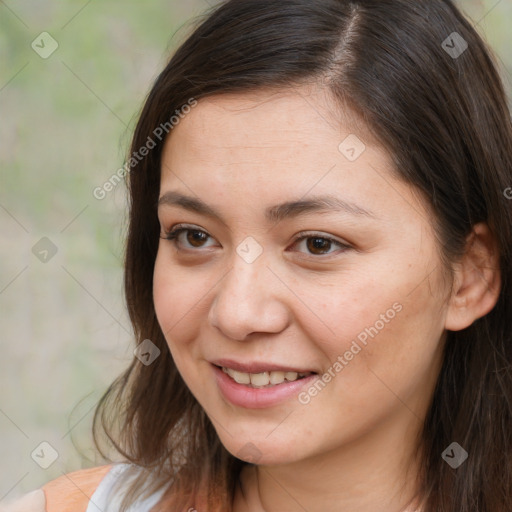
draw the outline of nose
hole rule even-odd
[[[215,288],[216,293],[209,310],[208,318],[211,325],[218,329],[225,336],[235,340],[244,341],[251,333],[278,333],[285,329],[289,322],[290,313],[286,303],[286,288],[268,267],[266,260],[262,255],[250,264],[235,254],[233,264]]]

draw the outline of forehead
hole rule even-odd
[[[350,111],[340,112],[340,108],[321,89],[300,89],[217,95],[201,99],[173,129],[166,141],[162,157],[161,194],[171,189],[198,196],[222,209],[236,208],[239,213],[260,211],[263,204],[269,205],[309,195],[333,194],[379,213],[409,209],[416,200],[409,185],[392,180],[393,166],[389,153],[372,139],[357,117]],[[350,159],[339,148],[347,141],[359,141],[363,150],[358,158]]]
[[[263,90],[233,94],[216,95],[204,98],[175,126],[166,141],[163,156],[164,164],[172,163],[173,167],[184,165],[190,166],[194,162],[220,171],[232,168],[256,171],[265,168],[282,169],[287,166],[297,174],[302,169],[328,169],[340,159],[340,144],[348,138],[360,141],[360,147],[379,149],[383,157],[388,157],[376,143],[358,116],[348,109],[342,110],[323,89],[303,86],[295,89]]]
[[[173,130],[168,139],[178,139],[182,143],[192,144],[198,150],[207,146],[230,149],[236,145],[248,150],[260,146],[277,148],[280,141],[285,143],[287,147],[296,146],[311,145],[325,140],[326,144],[339,143],[343,134],[355,133],[368,144],[377,145],[376,141],[355,111],[346,106],[341,107],[325,89],[318,87],[302,86],[295,88],[260,90],[250,92],[216,95],[200,99],[199,103]]]

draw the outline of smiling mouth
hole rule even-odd
[[[305,372],[305,373],[278,371],[267,371],[259,373],[251,373],[241,372],[230,368],[214,365],[220,369],[236,382],[243,385],[254,388],[268,388],[299,380],[315,374],[314,372]]]

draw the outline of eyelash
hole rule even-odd
[[[193,232],[197,232],[205,234],[207,237],[212,238],[206,231],[182,224],[179,224],[167,231],[166,230],[164,239],[171,241],[180,252],[185,250],[178,248],[177,239],[180,233],[188,231]],[[344,251],[351,248],[350,246],[339,241],[331,237],[318,234],[319,233],[314,233],[300,232],[292,244],[294,245],[303,240],[310,238],[315,238],[325,240],[337,245]],[[317,255],[310,253],[310,256],[322,257],[323,256],[327,257],[336,253],[329,253]],[[195,249],[201,249],[200,247],[193,249],[184,249],[190,251],[195,252]]]

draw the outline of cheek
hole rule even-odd
[[[193,339],[195,331],[199,323],[193,320],[200,314],[201,306],[201,300],[208,290],[208,286],[201,277],[200,273],[192,274],[177,268],[167,262],[164,252],[159,251],[155,264],[153,282],[153,298],[157,319],[172,352],[178,341],[182,345],[182,340]]]
[[[312,319],[306,324],[303,316],[302,327],[326,357],[324,371],[331,369],[332,373],[345,376],[341,380],[353,390],[367,388],[370,382],[375,382],[374,371],[394,385],[405,390],[409,384],[424,377],[436,361],[436,353],[443,330],[442,299],[433,290],[429,282],[424,280],[424,273],[410,266],[407,272],[402,272],[400,276],[386,272],[378,273],[369,271],[341,279],[336,286],[326,286],[322,296],[312,287],[309,294],[313,311],[318,312],[318,318],[307,316]],[[307,297],[305,289],[303,297]]]
[[[175,312],[175,293],[174,288],[175,284],[171,273],[166,270],[159,252],[156,259],[153,277],[153,298],[157,319],[164,334],[171,329]]]
[[[394,410],[421,417],[433,390],[440,363],[439,340],[443,329],[435,315],[437,304],[433,300],[428,286],[421,286],[411,293],[411,288],[404,281],[404,286],[388,294],[384,288],[378,293],[367,289],[363,300],[334,299],[324,305],[332,308],[329,313],[337,336],[315,338],[327,359],[322,378],[323,382],[306,389],[299,397],[298,424],[304,423],[303,433],[312,432],[326,432],[325,438],[336,445],[341,431],[349,439],[373,428]],[[325,411],[329,411],[330,422],[325,422]]]
[[[153,282],[153,298],[157,320],[163,333],[175,364],[185,383],[195,396],[201,396],[201,388],[200,383],[202,379],[196,363],[197,358],[201,356],[198,352],[198,346],[191,341],[199,338],[200,318],[204,313],[201,307],[201,300],[211,287],[198,275],[181,271],[174,266],[169,264],[165,255],[159,252],[155,264]]]
[[[351,348],[352,342],[357,341],[363,346],[372,337],[378,336],[383,332],[389,330],[391,324],[396,323],[402,309],[403,296],[401,283],[388,282],[387,276],[380,276],[368,268],[367,271],[351,271],[340,274],[333,283],[332,275],[327,281],[322,279],[300,285],[301,299],[308,308],[304,314],[295,316],[312,341],[328,356],[331,361]]]

